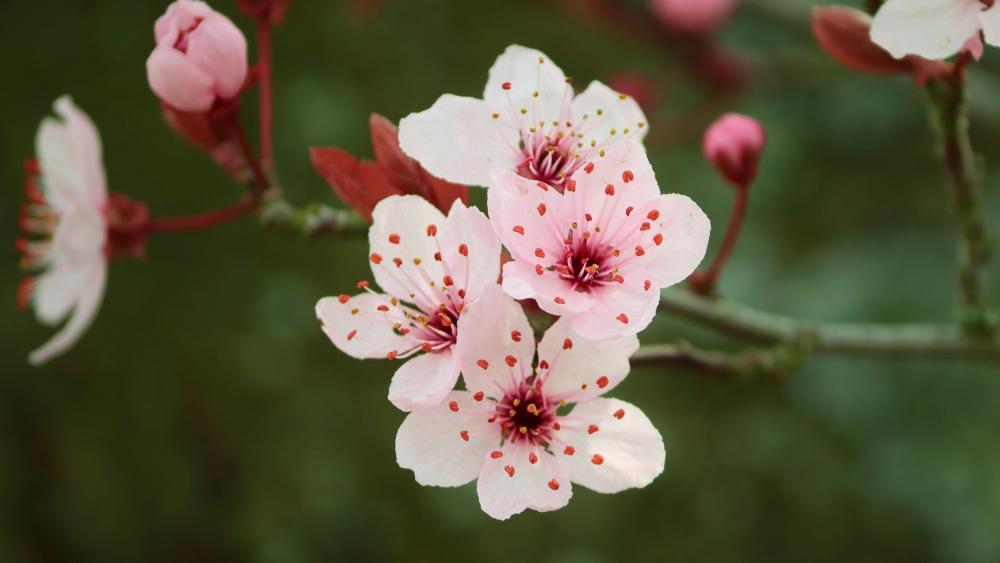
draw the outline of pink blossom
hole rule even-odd
[[[722,116],[708,127],[703,138],[703,152],[705,157],[727,180],[736,185],[745,187],[749,185],[755,177],[766,140],[766,134],[762,125],[753,118],[734,113],[730,113]]]
[[[147,76],[151,88],[162,100],[176,109],[189,112],[202,112],[210,110],[217,100],[229,100],[238,96],[247,74],[247,40],[233,22],[203,2],[195,0],[177,0],[168,7],[166,12],[155,23],[155,36],[157,44],[147,61]]]
[[[618,139],[629,138],[641,140],[647,129],[645,115],[634,100],[594,80],[582,94],[575,95],[572,84],[559,67],[537,50],[511,45],[492,66],[482,100],[448,94],[441,96],[429,110],[409,115],[400,122],[399,137],[401,148],[434,175],[455,183],[486,186],[493,168],[502,168],[559,187],[579,168]]]
[[[339,349],[356,358],[382,358],[407,360],[395,373],[389,388],[389,400],[402,411],[432,407],[440,402],[454,387],[459,375],[459,367],[454,350],[456,341],[465,324],[463,311],[466,305],[479,299],[487,287],[495,285],[499,275],[500,244],[489,221],[483,213],[455,199],[447,217],[424,199],[413,195],[387,197],[375,206],[369,237],[371,249],[370,260],[374,278],[384,293],[375,293],[363,281],[359,286],[369,291],[358,295],[323,298],[315,309],[326,334]]]
[[[654,15],[668,28],[678,33],[692,35],[704,35],[712,32],[726,22],[737,7],[737,0],[650,0],[650,7]]]
[[[56,325],[68,319],[64,326],[45,344],[29,355],[30,364],[38,365],[65,351],[78,341],[95,317],[104,293],[107,268],[106,244],[108,226],[105,211],[108,198],[100,138],[94,125],[87,115],[74,105],[67,95],[54,102],[55,113],[62,119],[47,118],[42,121],[36,139],[38,162],[29,164],[26,192],[28,202],[22,209],[21,226],[30,238],[19,239],[17,244],[23,255],[22,266],[38,273],[23,280],[18,292],[18,303],[24,307],[31,305],[38,319],[46,325]]]
[[[647,326],[655,315],[661,289],[686,279],[704,257],[711,227],[708,219],[695,203],[681,194],[662,195],[642,146],[637,141],[627,140],[613,144],[604,157],[586,162],[566,183],[562,194],[544,182],[526,179],[508,170],[494,170],[488,196],[489,214],[513,260],[503,267],[503,289],[515,299],[533,299],[548,313],[566,317],[572,329],[588,338],[599,339],[622,334],[635,334]]]
[[[883,4],[875,15],[871,27],[871,39],[897,58],[914,55],[930,59],[945,59],[968,47],[973,54],[981,53],[980,32],[990,45],[1000,46],[1000,9],[994,0],[889,0]]]
[[[413,471],[418,484],[433,486],[460,486],[475,479],[482,511],[500,520],[526,510],[551,511],[567,505],[575,483],[604,494],[646,486],[664,470],[665,450],[660,434],[639,408],[620,400],[601,397],[624,379],[630,369],[628,359],[638,347],[636,336],[621,336],[597,342],[583,340],[564,318],[556,322],[541,339],[535,368],[535,339],[521,307],[494,286],[465,312],[466,322],[478,328],[459,335],[460,363],[466,390],[450,392],[440,406],[408,414],[396,436],[396,453],[399,466]],[[573,404],[572,410],[567,414],[560,408]]]

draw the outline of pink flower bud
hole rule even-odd
[[[241,31],[225,16],[215,11],[203,2],[195,0],[176,0],[156,22],[154,28],[157,45],[147,61],[147,76],[151,88],[164,102],[181,111],[196,112],[208,111],[218,100],[229,100],[238,96],[247,74],[247,42]]]
[[[705,133],[703,141],[703,152],[706,159],[729,181],[738,187],[748,187],[756,175],[760,158],[766,142],[766,133],[762,125],[754,119],[738,114],[731,113],[722,116],[709,126]]]
[[[664,26],[678,33],[689,35],[705,35],[712,32],[723,24],[730,16],[736,8],[738,0],[650,0],[649,4],[653,13]]]

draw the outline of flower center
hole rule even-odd
[[[560,128],[560,124],[554,123],[550,131],[534,130],[527,137],[522,136],[521,147],[524,159],[518,169],[519,174],[560,188],[569,176],[579,168],[582,163],[580,154],[575,149],[576,138],[570,123],[566,123],[564,128]]]
[[[556,409],[558,405],[550,402],[538,386],[533,386],[533,378],[520,385],[518,389],[507,393],[497,405],[497,415],[505,440],[514,443],[525,441],[531,444],[547,444],[551,439],[551,433],[557,424],[556,419]]]

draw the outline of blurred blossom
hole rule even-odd
[[[729,181],[735,185],[745,187],[749,185],[756,176],[760,158],[766,142],[766,133],[762,125],[754,119],[746,116],[732,113],[722,116],[708,127],[703,138],[703,147],[704,157]]]
[[[661,93],[655,82],[648,74],[636,71],[623,71],[613,75],[609,81],[609,86],[614,90],[629,96],[635,100],[644,111],[649,112],[660,101]]]
[[[210,110],[217,101],[228,101],[237,97],[247,76],[247,42],[241,31],[225,16],[215,11],[203,2],[195,0],[178,0],[167,8],[166,12],[156,21],[154,29],[157,44],[147,61],[147,76],[151,88],[164,102],[181,111],[192,112],[204,112]]]
[[[982,49],[980,31],[988,44],[1000,47],[1000,8],[994,0],[889,0],[880,7],[873,20],[871,28],[871,39],[898,59],[908,55],[916,55],[929,59],[945,59],[967,48],[974,55],[981,54]]]
[[[500,245],[492,226],[483,213],[456,200],[447,216],[419,196],[391,196],[375,206],[373,224],[369,231],[370,261],[375,280],[385,293],[375,293],[365,281],[358,285],[367,292],[352,297],[345,294],[322,299],[315,307],[324,331],[336,347],[354,358],[382,358],[407,361],[393,374],[388,399],[399,409],[406,411],[434,407],[454,388],[459,376],[459,367],[455,348],[457,339],[464,331],[481,329],[477,324],[466,324],[463,315],[466,305],[479,299],[488,286],[494,286],[499,275]]]
[[[503,289],[515,299],[534,299],[545,312],[564,317],[573,330],[588,338],[599,339],[626,334],[635,334],[647,327],[655,316],[661,289],[687,279],[704,257],[710,231],[709,219],[691,199],[678,194],[662,195],[642,145],[633,139],[615,143],[604,157],[587,162],[568,180],[562,193],[539,181],[526,179],[509,170],[495,169],[487,195],[489,215],[513,260],[503,266]]]
[[[738,4],[738,0],[649,0],[650,8],[652,12],[665,27],[677,33],[698,36],[710,34],[726,22],[735,10]]]
[[[515,171],[524,176],[548,183],[560,189],[565,181],[586,162],[601,154],[619,139],[629,138],[641,140],[647,131],[646,118],[635,100],[594,80],[583,93],[575,96],[571,80],[542,52],[512,44],[501,54],[490,70],[483,100],[446,94],[442,96],[427,110],[409,115],[400,122],[400,147],[433,174],[449,181],[482,186],[489,184],[491,169],[498,168]]]
[[[582,339],[563,318],[547,330],[538,347],[538,368],[532,368],[536,350],[533,332],[521,307],[494,285],[467,311],[467,321],[478,330],[463,332],[459,337],[459,360],[466,391],[452,391],[438,407],[409,413],[396,435],[396,453],[399,466],[412,470],[418,484],[454,487],[476,480],[481,509],[493,518],[504,520],[529,508],[541,512],[556,510],[569,503],[573,483],[607,494],[644,487],[664,471],[665,451],[662,437],[640,408],[620,400],[601,397],[624,380],[629,371],[629,356],[639,348],[636,336],[621,336],[597,342]],[[575,404],[568,413],[558,407]]]
[[[106,249],[108,222],[105,214],[108,199],[100,138],[94,125],[86,114],[76,107],[67,95],[54,102],[55,111],[60,119],[47,118],[42,121],[36,139],[37,162],[31,161],[27,167],[26,194],[28,201],[22,209],[21,226],[30,238],[18,239],[18,248],[23,254],[22,267],[38,272],[36,276],[26,277],[18,289],[18,302],[21,307],[32,306],[38,319],[46,325],[56,325],[69,318],[65,325],[45,344],[30,354],[29,361],[36,366],[64,352],[76,343],[93,321],[104,293],[108,260]]]
[[[877,74],[911,74],[917,82],[922,83],[931,78],[944,75],[950,72],[951,68],[948,64],[912,55],[897,59],[870,39],[870,30],[872,19],[868,14],[853,8],[842,6],[831,6],[813,9],[812,18],[812,26],[815,37],[822,48],[832,57],[843,65],[856,70]]]
[[[713,44],[706,44],[694,54],[693,63],[695,71],[717,92],[728,93],[738,89],[748,81],[748,70],[745,60],[737,51],[721,46]]]
[[[375,161],[361,161],[340,148],[311,148],[310,154],[314,169],[325,179],[340,198],[353,209],[371,222],[373,208],[382,200],[393,195],[413,194],[421,196],[443,212],[447,212],[456,199],[468,204],[468,187],[447,182],[434,177],[415,161],[400,150],[397,129],[391,121],[378,114],[372,114],[369,121]]]
[[[282,22],[292,1],[290,0],[237,0],[239,7],[243,13],[255,19],[267,21],[270,25],[276,25]]]

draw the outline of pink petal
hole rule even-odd
[[[449,181],[464,184],[485,186],[489,180],[489,171],[494,168],[514,169],[519,164],[520,152],[516,147],[517,137],[516,129],[501,127],[498,121],[492,118],[492,111],[480,100],[446,94],[442,96],[426,111],[410,114],[399,122],[399,143],[403,151],[416,160],[430,173]]]
[[[917,55],[930,59],[942,59],[952,56],[961,50],[969,38],[979,31],[981,4],[979,0],[887,0],[873,17],[871,32],[871,39],[898,59],[908,55]]]
[[[561,460],[568,465],[570,477],[573,482],[602,493],[614,493],[630,488],[641,488],[649,484],[664,471],[665,451],[662,437],[642,411],[629,403],[615,399],[597,398],[576,405],[572,412],[561,420],[564,431],[562,438],[576,449],[574,456],[566,456]],[[591,433],[592,425],[598,429]]]
[[[571,209],[564,202],[564,196],[551,188],[541,189],[538,182],[524,178],[509,170],[496,169],[491,172],[490,188],[487,193],[489,215],[503,244],[510,252],[513,258],[527,262],[537,262],[536,249],[540,248],[549,256],[560,256],[564,251],[563,239],[572,221],[576,220]]]
[[[103,297],[106,282],[107,268],[107,263],[101,259],[92,263],[88,274],[82,283],[82,287],[73,312],[68,321],[57,334],[42,346],[29,354],[29,362],[33,365],[40,365],[71,348],[82,336],[92,323],[96,315]]]
[[[157,96],[175,108],[183,111],[200,112],[209,110],[216,97],[214,78],[184,54],[173,48],[169,38],[155,48],[147,60],[147,77],[151,88]]]
[[[490,69],[489,76],[484,92],[484,99],[492,112],[498,112],[519,123],[537,124],[541,121],[550,122],[555,120],[564,121],[571,117],[566,111],[573,94],[572,86],[568,84],[564,72],[540,51],[512,44],[497,59]],[[521,108],[527,109],[526,113],[520,113]]]
[[[575,331],[587,338],[598,340],[623,335],[634,335],[646,328],[655,316],[661,294],[655,285],[655,276],[636,266],[632,266],[621,272],[625,282],[608,285],[593,293],[594,305],[590,310],[584,313],[573,314],[566,317]],[[645,280],[651,280],[650,288],[646,289]]]
[[[485,409],[492,409],[474,400],[468,392],[452,391],[439,406],[410,413],[400,426],[395,442],[397,461],[400,467],[412,470],[418,483],[429,486],[459,486],[474,480],[483,468],[483,456],[499,445],[501,437],[497,426],[486,422],[488,415]]]
[[[504,520],[529,508],[541,512],[556,510],[567,505],[572,495],[572,488],[569,474],[563,461],[539,448],[530,446],[523,443],[517,444],[508,443],[498,449],[503,456],[495,456],[489,453],[483,456],[484,463],[476,485],[481,507],[485,513],[498,520]],[[533,452],[537,457],[535,464],[530,462],[529,456]]]
[[[626,377],[629,371],[629,358],[638,349],[639,341],[634,335],[614,337],[598,341],[586,339],[573,330],[569,321],[565,318],[557,321],[548,329],[542,338],[538,348],[539,361],[545,360],[550,367],[544,381],[545,393],[554,401],[565,399],[571,403],[585,401],[608,392]]]
[[[472,392],[482,391],[491,396],[499,395],[531,375],[535,346],[532,330],[520,305],[505,294],[495,284],[486,288],[478,301],[467,306],[459,320],[459,331],[456,348],[466,389]]]
[[[662,236],[662,244],[650,244],[646,241],[648,260],[642,262],[642,266],[654,276],[653,281],[659,283],[660,288],[671,286],[684,280],[694,271],[704,258],[710,236],[711,224],[704,212],[687,196],[676,194],[661,195],[656,202],[638,212],[639,217],[647,217],[651,210],[656,209],[659,213],[658,218],[651,222],[653,226],[649,231],[652,237]]]
[[[364,293],[350,298],[327,297],[320,300],[316,307],[316,313],[324,331],[336,347],[350,356],[361,359],[372,358],[385,358],[392,352],[401,352],[409,349],[418,344],[415,340],[397,333],[393,328],[395,322],[405,322],[400,308],[390,306],[391,295]],[[380,311],[379,307],[388,308],[388,311]]]
[[[189,35],[187,51],[187,57],[213,79],[215,86],[215,93],[224,99],[234,98],[239,92],[245,80],[247,72],[247,42],[241,31],[226,16],[214,11]]]
[[[447,349],[439,352],[425,353],[408,360],[397,370],[392,379],[389,389],[388,397],[391,403],[399,409],[407,412],[422,409],[432,408],[440,404],[454,388],[459,376],[459,367],[457,359],[451,350]]]
[[[501,244],[489,219],[475,207],[467,207],[459,200],[454,200],[447,218],[438,233],[438,243],[448,272],[454,280],[456,287],[465,288],[465,301],[471,302],[477,300],[487,286],[496,285],[500,272],[500,258]]]
[[[660,196],[660,189],[643,147],[637,140],[623,140],[612,145],[604,157],[592,161],[593,167],[582,167],[571,177],[576,183],[576,191],[566,195],[567,199],[573,200],[578,214],[589,213],[594,217],[594,224],[602,229],[601,239],[615,246],[620,236],[629,234],[630,230],[622,230],[622,226],[630,222],[638,226],[641,222],[639,216],[630,212],[643,206]],[[608,186],[614,188],[609,195]]]
[[[503,264],[503,286],[505,292],[516,299],[535,299],[540,307],[546,312],[555,315],[564,315],[577,313],[585,314],[594,306],[594,299],[591,294],[575,291],[569,282],[559,277],[558,273],[544,270],[540,276],[537,272],[537,263],[518,260]]]

